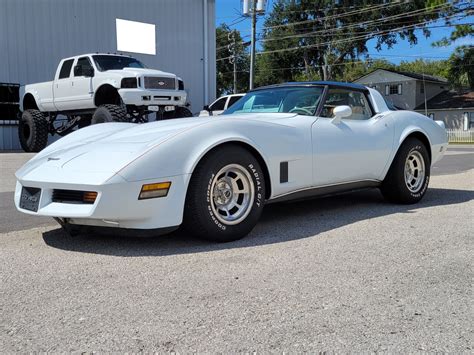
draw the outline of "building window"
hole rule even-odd
[[[385,95],[392,95],[396,94],[401,95],[402,93],[402,84],[392,84],[390,85],[386,85],[385,88]]]
[[[420,87],[420,93],[423,94],[424,94],[425,90],[424,84],[422,83]]]

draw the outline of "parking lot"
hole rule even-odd
[[[140,351],[213,352],[300,352],[333,351],[346,352],[377,351],[400,352],[433,351],[457,353],[473,351],[473,334],[474,146],[451,146],[445,158],[433,168],[430,188],[422,202],[416,205],[393,205],[384,201],[377,189],[315,200],[267,206],[262,220],[246,239],[228,244],[214,244],[194,240],[180,233],[154,238],[143,239],[93,235],[68,236],[52,220],[27,216],[17,212],[13,207],[14,171],[32,155],[21,153],[0,153],[0,348],[2,352],[23,351],[76,352],[105,351],[136,352]]]

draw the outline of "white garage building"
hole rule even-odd
[[[36,82],[52,80],[59,61],[63,58],[85,53],[98,52],[122,53],[132,55],[149,67],[173,73],[183,78],[192,112],[196,112],[215,98],[216,69],[215,50],[215,0],[20,0],[0,0],[0,150],[20,149],[17,131],[18,86]],[[125,23],[121,20],[140,22],[147,30],[131,34],[130,30],[117,27],[117,23]]]

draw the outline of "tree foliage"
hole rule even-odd
[[[301,79],[313,79],[334,80],[358,68],[357,63],[348,71],[347,64],[361,57],[367,57],[367,42],[372,38],[375,42],[375,47],[378,51],[384,46],[390,48],[400,40],[405,40],[412,44],[416,44],[418,40],[414,30],[421,29],[424,36],[429,36],[430,32],[426,25],[426,21],[437,19],[456,12],[456,7],[449,2],[441,0],[416,0],[391,3],[369,0],[350,1],[346,0],[276,0],[273,7],[264,24],[262,43],[262,54],[258,56],[257,63],[256,81],[258,85]]]
[[[447,77],[453,86],[458,89],[468,86],[472,91],[474,88],[474,46],[470,45],[463,45],[457,47],[454,52],[450,57],[448,61]],[[456,42],[456,40],[467,37],[471,39],[474,37],[474,30],[473,26],[466,24],[456,25],[455,29],[449,37],[445,37],[438,41],[433,43],[433,46],[437,47],[444,46],[448,46]]]
[[[248,52],[242,41],[242,40],[239,30],[234,33],[236,45],[234,50],[237,67],[237,86],[238,92],[243,92],[247,91],[248,85],[248,79],[249,61]],[[229,59],[222,60],[218,60],[216,65],[217,81],[217,96],[233,92],[233,65]],[[225,23],[216,28],[216,38],[217,58],[227,58],[232,55],[232,51],[229,45],[234,42],[229,39],[231,35],[231,30]]]

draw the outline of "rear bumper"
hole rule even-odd
[[[118,175],[113,176],[107,183],[98,185],[90,184],[71,184],[52,181],[17,181],[15,193],[15,205],[18,210],[26,214],[59,218],[72,225],[134,229],[158,229],[179,226],[182,222],[187,183],[189,178],[188,174],[134,182],[128,182]],[[98,194],[94,204],[54,202],[52,197],[54,189],[76,190],[83,191],[96,191]],[[141,189],[144,184],[160,182],[171,181],[171,186],[167,196],[163,197],[140,200],[138,198]],[[30,211],[20,208],[20,199],[23,186],[41,188],[41,194],[37,212]]]
[[[183,90],[150,90],[137,88],[135,89],[119,89],[119,93],[123,101],[126,105],[145,106],[155,105],[160,106],[184,106],[186,103],[187,93]]]

